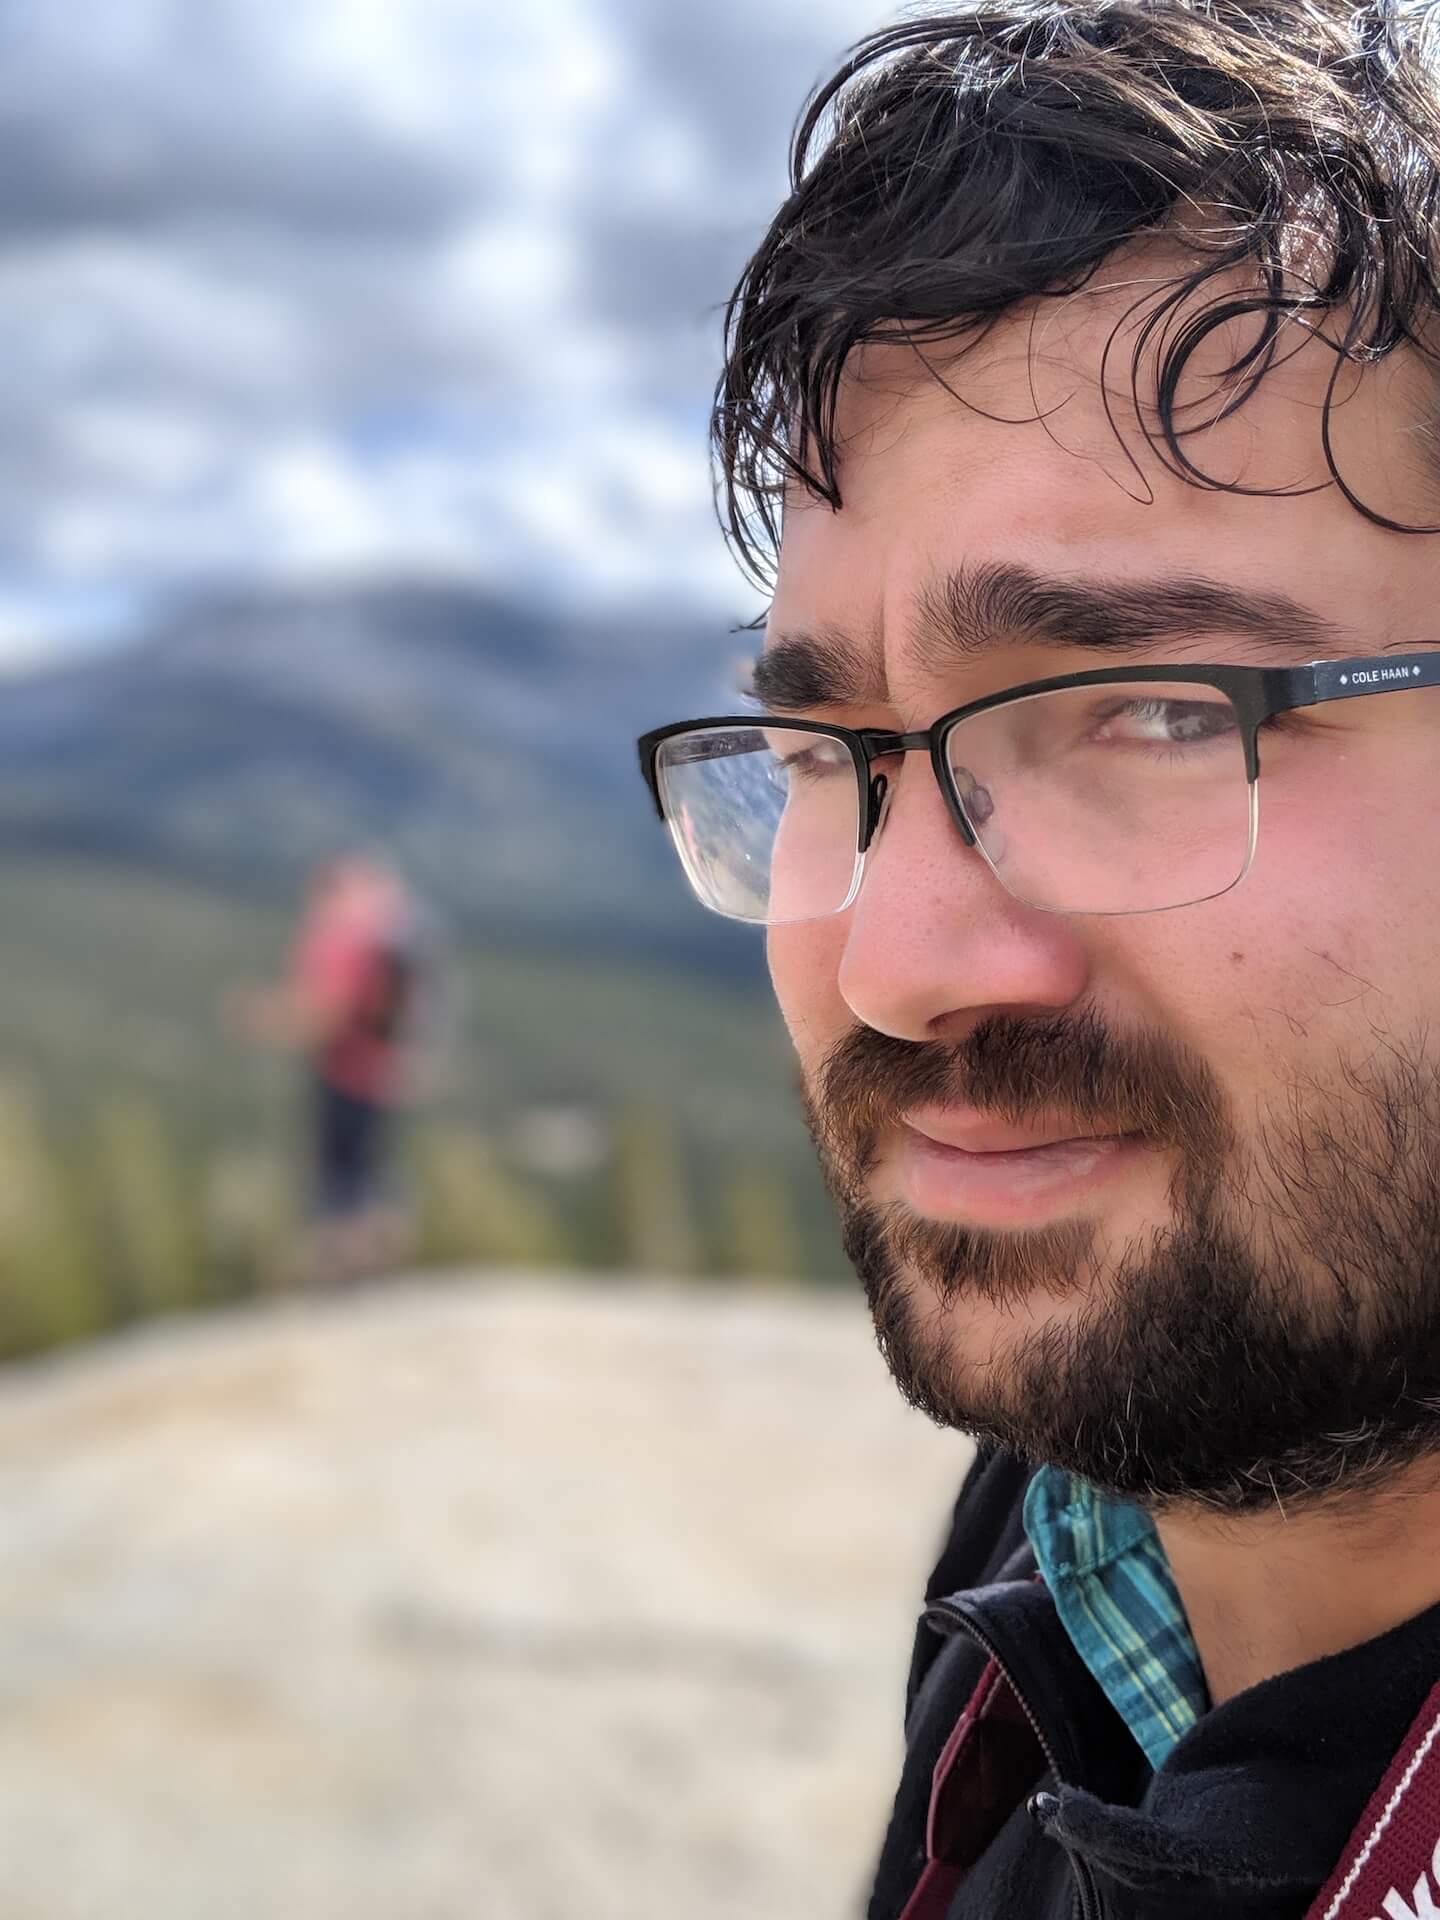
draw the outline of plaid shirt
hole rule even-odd
[[[1024,1507],[1024,1526],[1061,1620],[1081,1658],[1132,1733],[1152,1766],[1158,1767],[1179,1739],[1209,1707],[1205,1680],[1185,1612],[1153,1523],[1141,1509],[1110,1497],[1057,1468],[1041,1468],[1029,1484]]]

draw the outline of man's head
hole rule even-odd
[[[801,122],[793,191],[736,291],[715,426],[732,532],[753,566],[779,547],[759,685],[773,711],[859,728],[915,732],[968,701],[1049,676],[1127,662],[1272,664],[1440,647],[1440,490],[1432,462],[1440,78],[1420,13],[1288,0],[1262,6],[1050,2],[915,21],[867,43]],[[1244,1507],[1355,1486],[1440,1445],[1440,690],[1412,691],[1286,715],[1262,732],[1259,839],[1243,885],[1201,905],[1112,916],[1048,911],[1015,898],[961,835],[923,753],[895,754],[858,897],[844,910],[769,930],[771,974],[799,1056],[812,1128],[896,1378],[925,1409],[1138,1497]],[[1225,615],[1226,596],[1292,610],[1264,632]]]

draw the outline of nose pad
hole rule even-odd
[[[977,828],[986,825],[992,818],[995,810],[993,797],[988,789],[979,783],[969,768],[957,767],[954,771],[956,783],[967,815],[973,826]]]
[[[868,795],[868,811],[864,844],[867,850],[878,833],[887,809],[886,804],[890,784],[886,774],[878,773],[871,778]]]
[[[1001,824],[995,821],[996,805],[992,792],[978,781],[969,768],[959,767],[954,770],[957,786],[965,812],[980,849],[992,867],[998,871],[1008,855],[1008,839]]]

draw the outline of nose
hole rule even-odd
[[[1003,1012],[1014,1016],[1053,1014],[1081,1000],[1089,980],[1089,960],[1077,921],[1029,907],[1008,895],[977,849],[967,846],[920,754],[909,754],[891,770],[880,827],[871,842],[859,897],[849,910],[838,979],[840,994],[859,1022],[893,1037],[916,1040],[960,1040],[981,1020]]]

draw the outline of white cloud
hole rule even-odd
[[[166,498],[191,493],[209,484],[224,463],[228,443],[212,422],[192,412],[163,406],[128,404],[120,399],[103,399],[66,408],[54,422],[55,437],[72,467],[84,469],[96,477],[107,476],[134,493]]]
[[[348,570],[451,571],[545,597],[659,598],[751,610],[713,522],[704,432],[722,301],[739,260],[783,191],[786,134],[804,88],[873,16],[853,0],[741,0],[726,9],[680,9],[665,0],[262,0],[107,0],[79,35],[66,9],[27,8],[25,30],[0,37],[0,655],[43,605],[118,603],[146,587]]]
[[[484,315],[494,323],[497,331],[517,340],[527,326],[539,324],[548,329],[569,312],[577,298],[578,256],[572,237],[561,223],[529,219],[512,207],[500,214],[463,227],[452,236],[433,263],[432,295],[450,310],[456,305],[468,316]]]

